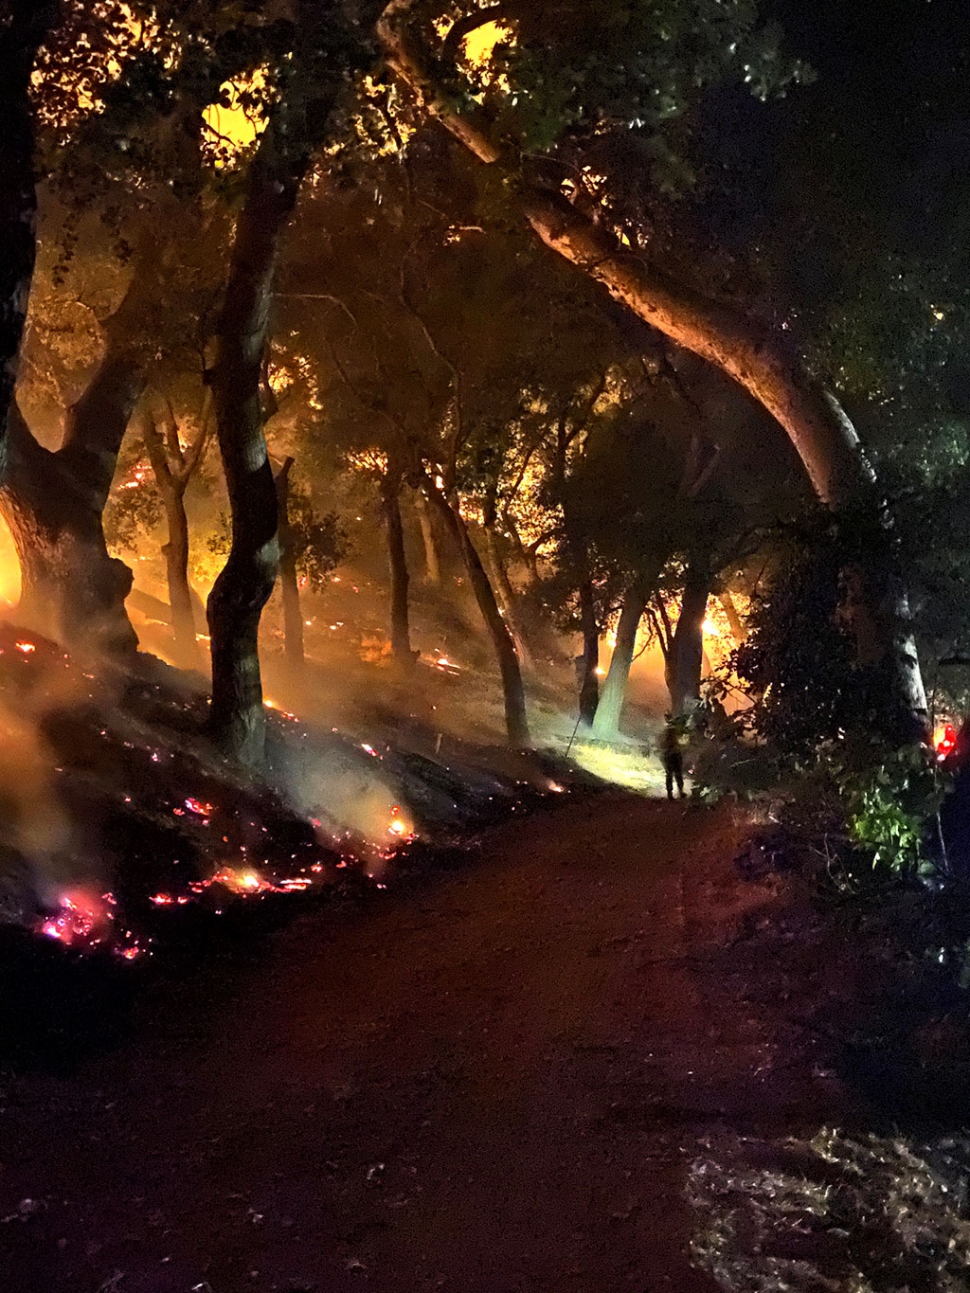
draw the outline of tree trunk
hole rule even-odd
[[[51,0],[15,0],[7,7],[9,15],[0,30],[0,119],[3,123],[3,143],[0,149],[0,370],[0,478],[8,467],[5,438],[8,415],[13,405],[21,345],[36,254],[36,202],[34,144],[34,113],[30,98],[31,77],[38,49],[57,18],[59,6]]]
[[[510,745],[519,748],[528,748],[531,743],[521,670],[513,638],[499,610],[492,587],[462,518],[450,505],[444,494],[427,478],[424,485],[428,498],[457,544],[478,605],[493,643],[501,675],[507,732]]]
[[[623,247],[605,223],[598,223],[572,205],[561,193],[517,179],[516,188],[524,217],[544,244],[595,280],[648,324],[731,376],[779,421],[800,457],[821,503],[837,509],[871,490],[875,478],[853,426],[837,401],[811,377],[804,362],[791,350],[786,334],[758,323],[747,312],[709,300],[691,288],[670,279],[648,261]],[[487,112],[467,104],[457,111],[455,95],[442,92],[413,31],[415,0],[390,0],[376,28],[391,66],[412,89],[428,113],[436,117],[452,135],[485,164],[500,163],[504,154]],[[891,608],[892,629],[885,636],[885,649],[892,654],[897,685],[916,726],[926,730],[927,708],[904,590],[900,587]]]
[[[190,549],[189,529],[184,497],[192,471],[198,460],[197,453],[188,465],[179,446],[178,433],[171,407],[167,402],[161,414],[154,406],[157,402],[150,395],[141,414],[141,433],[165,511],[168,538],[161,549],[166,562],[167,582],[175,658],[181,667],[195,669],[202,663],[197,639],[192,594],[188,577]],[[177,465],[170,464],[166,444],[174,453]],[[158,425],[164,416],[165,428]]]
[[[599,686],[597,670],[599,665],[599,626],[597,622],[592,582],[584,578],[579,587],[580,610],[583,639],[583,661],[579,705],[580,719],[584,725],[591,726],[594,720],[599,700]]]
[[[230,502],[232,537],[229,557],[209,596],[207,610],[212,654],[212,702],[209,727],[225,754],[253,767],[260,765],[265,751],[265,725],[258,646],[260,616],[275,584],[279,560],[276,493],[265,437],[260,402],[260,371],[268,334],[273,285],[280,240],[295,203],[306,158],[283,163],[277,151],[277,130],[273,122],[265,129],[251,167],[246,198],[237,220],[224,301],[216,332],[216,359],[210,375],[216,413],[218,440]]]
[[[179,663],[186,668],[198,668],[201,660],[196,632],[191,591],[188,576],[190,546],[188,522],[184,502],[184,487],[162,492],[166,516],[168,536],[162,550],[165,559],[175,652]]]
[[[23,606],[25,615],[71,647],[90,646],[113,653],[134,652],[138,641],[125,612],[124,600],[131,588],[131,574],[121,562],[108,555],[101,521],[125,432],[147,385],[146,372],[154,339],[144,335],[159,298],[164,299],[178,267],[171,262],[172,241],[160,251],[158,237],[141,237],[130,283],[116,311],[105,323],[106,350],[83,394],[68,411],[62,447],[48,452],[32,436],[19,412],[10,422],[11,440],[8,467],[0,492],[0,503],[23,559]]]
[[[132,654],[138,643],[123,604],[132,586],[131,572],[123,562],[108,555],[101,521],[124,427],[141,389],[137,378],[123,389],[96,378],[72,413],[75,428],[90,418],[104,428],[123,428],[100,455],[85,445],[83,432],[53,453],[36,442],[16,408],[8,418],[9,440],[8,470],[0,494],[0,507],[10,527],[21,563],[22,595],[19,611],[24,621],[74,648],[91,649],[117,655]]]
[[[100,473],[93,473],[75,444],[53,455],[32,439],[13,398],[36,249],[36,200],[34,170],[34,120],[29,95],[31,75],[37,51],[56,19],[60,7],[49,0],[13,0],[6,23],[0,29],[0,116],[5,138],[0,153],[0,390],[0,505],[9,523],[19,555],[24,593],[21,604],[26,619],[73,642],[91,633],[99,646],[128,651],[137,643],[123,610],[123,598],[130,586],[130,574],[123,565],[108,558],[100,518],[114,466],[114,457]],[[99,398],[112,375],[110,369],[92,382],[90,410],[97,417]],[[83,420],[84,407],[78,406],[74,420]]]
[[[706,571],[689,567],[683,592],[680,612],[665,665],[666,680],[670,697],[671,712],[675,717],[683,714],[691,707],[691,703],[699,701],[703,661],[703,627],[711,581]]]
[[[718,598],[728,621],[735,643],[738,647],[743,644],[747,637],[747,631],[739,613],[732,595],[729,591],[722,591]]]
[[[278,519],[278,539],[280,551],[279,572],[284,624],[284,646],[285,658],[297,679],[302,678],[305,666],[304,624],[300,596],[297,566],[289,519],[289,474],[294,464],[293,457],[288,457],[275,478]]]
[[[534,663],[531,649],[519,614],[518,596],[510,581],[500,549],[494,519],[490,521],[486,510],[486,521],[483,528],[485,549],[491,580],[497,593],[505,621],[516,645],[517,650],[524,667],[531,671]]]
[[[429,584],[437,586],[441,581],[441,566],[432,514],[429,510],[424,494],[419,489],[414,496],[416,509],[424,550],[426,573],[426,579]]]
[[[409,669],[414,662],[409,630],[409,598],[408,593],[410,578],[408,570],[400,505],[401,471],[390,464],[381,482],[382,516],[386,531],[390,581],[390,617],[392,658],[399,665]]]
[[[616,633],[616,641],[608,673],[601,692],[591,731],[598,740],[614,740],[619,734],[619,724],[625,702],[629,677],[634,655],[637,632],[646,604],[646,595],[643,582],[638,579],[629,588],[624,598]]]

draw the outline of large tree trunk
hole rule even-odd
[[[57,17],[60,6],[52,0],[11,0],[0,34],[0,120],[3,124],[3,141],[0,150],[0,338],[0,477],[7,467],[5,434],[8,415],[13,405],[21,345],[36,254],[36,201],[34,147],[34,115],[30,97],[30,85],[36,54]]]
[[[426,578],[427,582],[433,586],[441,583],[441,567],[436,534],[434,528],[433,515],[430,511],[424,494],[419,490],[414,494],[415,506],[424,549]]]
[[[0,27],[0,113],[4,134],[0,157],[0,453],[3,510],[11,526],[21,563],[24,616],[49,631],[53,623],[48,616],[40,624],[36,617],[41,603],[50,597],[54,621],[67,637],[76,630],[94,628],[102,646],[132,648],[135,639],[125,619],[113,613],[129,582],[121,563],[110,563],[105,550],[96,488],[92,494],[85,464],[70,454],[51,455],[31,438],[13,398],[36,249],[36,202],[34,164],[34,118],[29,96],[31,76],[37,51],[56,20],[60,5],[46,0],[11,0],[4,23]]]
[[[430,479],[426,479],[424,485],[427,495],[459,549],[478,605],[493,643],[501,675],[507,732],[510,744],[518,748],[528,748],[531,743],[521,670],[513,638],[501,614],[490,582],[462,518]]]
[[[791,440],[822,503],[836,509],[871,491],[875,476],[862,451],[855,429],[837,401],[812,378],[804,362],[794,353],[784,332],[761,324],[745,311],[712,301],[691,288],[670,279],[648,261],[623,247],[605,223],[598,223],[572,205],[560,192],[519,180],[515,187],[524,217],[545,244],[595,280],[648,324],[731,376],[777,419]],[[436,117],[452,135],[484,163],[496,164],[504,157],[486,112],[465,104],[459,112],[454,94],[443,93],[411,28],[416,0],[391,0],[378,23],[378,32],[391,66],[412,89],[428,113]],[[892,654],[897,685],[917,727],[926,728],[927,709],[905,593],[897,582],[890,609],[891,628],[884,646]],[[875,570],[873,582],[878,586],[883,570]]]
[[[529,670],[533,668],[533,656],[519,610],[518,595],[513,587],[506,568],[498,539],[495,501],[493,497],[486,499],[483,526],[485,551],[491,580],[495,588],[505,621],[516,645],[518,653],[524,667]]]
[[[184,668],[197,668],[201,660],[194,619],[192,598],[188,575],[190,548],[189,527],[184,502],[184,489],[177,488],[163,494],[168,534],[162,549],[165,560],[175,653],[178,661]]]
[[[580,720],[586,727],[593,724],[599,701],[599,685],[597,672],[599,665],[599,625],[597,621],[592,581],[584,578],[579,587],[580,614],[583,639],[583,658],[579,705]]]
[[[189,584],[189,518],[185,512],[185,490],[189,483],[189,476],[173,470],[166,452],[166,440],[178,442],[178,431],[169,406],[162,410],[147,406],[141,413],[141,434],[166,515],[167,538],[162,547],[162,554],[166,560],[166,576],[168,584],[168,609],[171,614],[172,636],[176,660],[184,668],[197,668],[200,661],[199,645],[195,635],[195,620]],[[148,400],[150,406],[156,406],[156,400]]]
[[[639,625],[645,609],[647,597],[643,582],[638,579],[632,583],[624,598],[616,632],[616,641],[608,673],[601,692],[592,727],[593,736],[602,740],[614,740],[619,734],[620,719],[623,711]]]
[[[297,680],[302,678],[305,666],[304,626],[300,595],[296,557],[289,519],[289,475],[295,460],[288,456],[275,478],[278,519],[278,539],[280,551],[280,561],[279,572],[284,624],[284,646],[285,658]]]
[[[44,449],[33,437],[16,409],[9,416],[8,468],[0,492],[0,505],[11,530],[21,563],[22,591],[20,613],[24,621],[73,647],[124,655],[134,652],[138,643],[123,604],[131,586],[131,573],[122,561],[108,556],[102,518],[121,441],[144,384],[138,363],[130,357],[107,357],[78,403],[71,409],[64,446],[54,452]]]
[[[723,590],[718,597],[727,619],[736,645],[741,646],[747,638],[747,631],[739,613],[732,594],[727,590]]]
[[[407,668],[414,664],[409,625],[409,576],[400,506],[401,470],[389,464],[388,469],[381,481],[381,498],[382,516],[386,532],[390,581],[390,617],[392,657],[397,664]]]
[[[11,442],[8,468],[0,488],[0,502],[22,559],[23,617],[72,646],[125,654],[136,650],[137,639],[125,612],[124,600],[131,588],[131,575],[122,562],[108,556],[101,519],[126,430],[146,387],[152,340],[145,335],[153,310],[179,268],[172,263],[172,242],[160,253],[157,237],[143,235],[125,296],[105,325],[106,350],[83,394],[68,411],[62,446],[51,453],[33,438],[20,413],[10,419]]]
[[[671,713],[675,716],[681,715],[700,699],[700,689],[703,664],[703,627],[711,581],[707,571],[689,565],[683,593],[680,612],[665,665],[666,680],[670,697]]]
[[[150,397],[141,415],[141,432],[166,515],[167,539],[161,550],[165,559],[175,659],[183,668],[198,668],[202,661],[197,639],[192,594],[188,577],[190,550],[189,528],[184,499],[189,480],[202,448],[201,443],[188,462],[179,445],[178,431],[170,404]],[[199,434],[205,436],[204,426]],[[170,463],[169,452],[175,461]]]
[[[232,523],[231,553],[209,596],[207,610],[212,654],[212,702],[209,728],[225,754],[253,767],[262,763],[265,746],[265,724],[258,647],[259,618],[276,582],[279,558],[275,485],[264,433],[260,397],[260,380],[280,240],[295,203],[306,158],[283,163],[277,149],[276,128],[272,122],[265,130],[251,168],[246,199],[237,219],[225,296],[216,333],[216,358],[210,376],[216,412],[218,441],[229,495]]]

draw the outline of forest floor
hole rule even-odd
[[[755,1243],[729,1199],[741,1174],[747,1199],[817,1176],[828,1200],[836,1151],[812,1140],[824,1126],[866,1130],[865,1102],[836,1071],[831,1030],[847,1029],[866,974],[886,977],[818,916],[801,881],[772,873],[744,881],[732,861],[749,826],[740,814],[616,793],[575,796],[555,809],[495,828],[463,868],[347,906],[311,910],[258,945],[156,984],[139,1000],[132,1032],[113,1050],[85,1058],[72,1072],[10,1072],[0,1084],[0,1279],[4,1293],[252,1293],[453,1290],[457,1293],[699,1293],[719,1287],[767,1288],[763,1281],[729,1274],[754,1260],[789,1264],[793,1288],[862,1288],[854,1274],[823,1284],[804,1274],[832,1268],[832,1234],[844,1234],[829,1217],[811,1253]],[[790,1155],[800,1145],[797,1169],[763,1155]],[[882,1258],[900,1241],[879,1237]]]

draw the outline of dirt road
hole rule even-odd
[[[825,991],[824,973],[794,939],[737,937],[780,911],[776,886],[741,883],[730,862],[738,829],[724,813],[613,795],[577,801],[499,830],[469,869],[342,916],[321,912],[291,925],[218,992],[202,978],[178,985],[121,1049],[89,1061],[71,1078],[31,1074],[0,1083],[0,1287],[4,1293],[248,1293],[444,1290],[448,1293],[701,1293],[716,1286],[688,1261],[692,1217],[683,1195],[686,1165],[708,1130],[729,1127],[763,1135],[823,1118],[841,1097],[804,1029],[792,1021],[791,992]]]

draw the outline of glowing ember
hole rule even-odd
[[[57,940],[70,947],[77,946],[92,948],[104,942],[111,932],[111,914],[97,898],[76,891],[61,895],[57,912],[41,921],[39,925],[39,932],[46,937]]]
[[[214,810],[212,805],[190,797],[185,799],[184,803],[186,808],[191,812],[200,816],[207,817],[211,815]]]
[[[388,827],[388,833],[400,840],[411,841],[414,837],[413,828],[404,816],[400,805],[394,805],[391,810],[391,815]],[[381,855],[389,859],[395,855],[392,849],[388,854]]]
[[[277,712],[285,719],[292,721],[298,721],[297,715],[285,710],[275,701],[267,698],[263,700],[264,707]]]
[[[258,874],[251,871],[239,872],[227,867],[217,875],[215,879],[231,888],[244,893],[254,893],[259,891],[264,887],[264,883]]]
[[[955,750],[957,742],[957,735],[955,727],[948,723],[936,729],[933,738],[934,747],[940,760],[947,758]]]
[[[26,641],[17,641],[15,645],[18,650],[25,654],[30,654],[36,651],[36,644]]]
[[[275,888],[271,883],[252,870],[241,870],[231,867],[223,867],[212,877],[210,881],[199,886],[199,891],[211,884],[221,884],[235,893],[241,895],[255,895]]]

